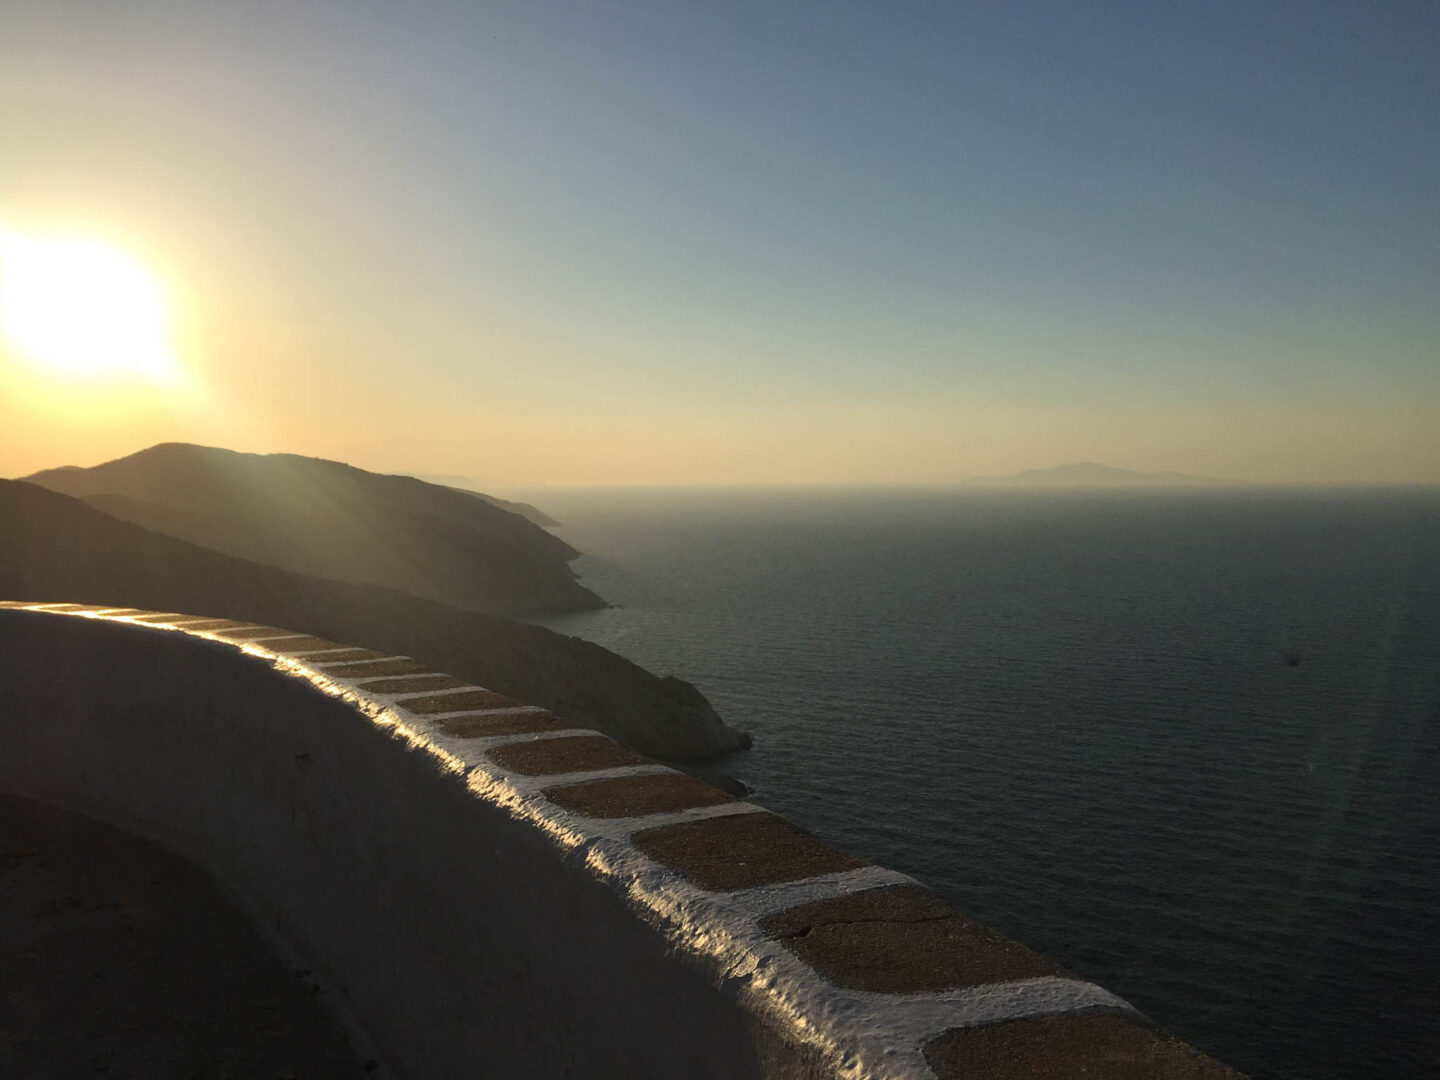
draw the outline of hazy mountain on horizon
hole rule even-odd
[[[644,753],[670,759],[710,759],[750,744],[747,736],[724,725],[704,696],[686,681],[659,677],[598,645],[532,625],[449,606],[377,586],[326,580],[235,557],[109,516],[82,501],[27,482],[0,480],[0,599],[86,603],[213,616],[271,625],[393,655],[405,655],[528,704],[545,707],[581,726],[600,730]]]
[[[165,443],[92,468],[66,467],[38,472],[23,480],[87,501],[106,514],[231,555],[318,577],[379,585],[456,606],[498,615],[582,610],[603,607],[605,602],[579,584],[567,563],[579,553],[534,522],[475,493],[433,484],[413,477],[372,473],[338,462],[289,454],[258,455],[181,443]]]
[[[421,481],[449,488],[477,497],[491,504],[516,514],[542,527],[548,528],[558,526],[559,522],[532,504],[501,498],[482,491],[478,486],[482,481],[473,477],[457,474],[410,474]]]
[[[1199,476],[1176,472],[1145,472],[1119,468],[1091,462],[1065,464],[1045,469],[1031,469],[1004,476],[982,476],[969,479],[964,484],[978,486],[1055,487],[1059,488],[1122,487],[1232,486],[1245,483],[1240,481]]]

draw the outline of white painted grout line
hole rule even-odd
[[[310,651],[304,654],[307,658],[304,662],[315,667],[321,667],[365,663],[383,663],[398,660],[414,660],[410,657],[399,655],[389,655],[377,657],[367,660],[321,660],[316,658],[330,653],[355,651],[357,647],[341,645],[331,649],[318,649]]]
[[[219,628],[208,630],[193,630],[183,626],[171,627],[196,636],[202,636],[208,640],[212,640],[239,646],[246,644],[249,639],[239,638],[223,635],[236,631],[245,631],[262,629],[258,624],[249,626],[243,624],[235,626]],[[131,617],[121,617],[121,621],[129,621]],[[259,638],[254,640],[268,640],[268,638]]]
[[[692,807],[677,811],[615,818],[596,817],[559,807],[590,831],[604,836],[628,839],[645,830],[716,818],[770,812],[756,803],[737,801],[706,806]],[[547,784],[546,788],[558,785]]]
[[[542,707],[532,706],[503,706],[491,708],[473,708],[434,713],[414,713],[406,711],[405,715],[413,722],[434,722],[465,717],[480,717],[501,716],[528,713],[544,713],[550,711]],[[401,706],[403,701],[396,699],[387,703],[392,706]],[[469,689],[485,690],[486,688],[476,686]],[[582,729],[595,734],[592,729]],[[549,734],[537,732],[536,734]]]
[[[929,992],[921,995],[869,995],[871,1007],[897,1014],[894,1022],[896,1030],[911,1029],[922,1043],[954,1028],[973,1028],[1006,1021],[1104,1011],[1140,1015],[1135,1008],[1118,996],[1096,985],[1082,980],[1051,976],[985,984],[954,990]]]
[[[634,776],[658,775],[675,772],[670,767],[659,764],[643,764],[534,776],[510,772],[502,767],[489,762],[476,767],[476,771],[483,769],[505,779],[518,793],[530,796],[539,796],[545,788],[567,785],[592,780],[619,779]],[[592,819],[584,819],[586,828],[590,827]]]
[[[444,714],[440,717],[405,717],[413,727],[418,719],[421,726],[432,725],[437,736],[455,741],[459,745],[473,746],[482,754],[489,750],[518,743],[534,742],[585,736],[591,737],[598,736],[607,737],[597,730],[580,726],[532,731],[524,731],[492,735],[464,736],[453,734],[442,726],[442,721],[477,717],[484,719],[514,715],[516,710],[501,710],[468,712]]]
[[[580,736],[594,736],[602,733],[586,728],[568,728],[535,732],[524,732],[487,736],[464,737],[452,734],[437,726],[425,732],[425,736],[460,757],[473,759],[472,764],[478,768],[482,763],[487,767],[501,771],[520,780],[527,779],[523,774],[511,774],[485,757],[489,750],[517,744]],[[407,726],[414,727],[426,726],[407,722]]]
[[[382,697],[393,698],[398,702],[419,697],[423,698],[467,690],[481,690],[485,688],[469,684],[463,686],[419,691],[412,689],[392,693],[375,684],[396,683],[425,678],[458,678],[447,673],[434,670],[423,670],[401,675],[371,675],[345,676],[343,682],[352,682],[358,687],[363,685],[369,688],[363,692]],[[357,663],[369,663],[369,661],[360,661]]]
[[[495,691],[490,691],[486,688],[471,684],[440,690],[416,692],[410,691],[395,695],[382,695],[394,699],[396,704],[402,704],[408,700],[427,699],[438,697],[453,696],[476,691],[483,691],[501,696]],[[418,673],[413,676],[401,676],[395,678],[408,678],[423,677],[423,673]],[[361,678],[355,682],[368,682],[372,680]],[[383,692],[367,691],[367,693],[383,694]],[[447,674],[439,671],[432,673],[438,675]],[[425,715],[438,715],[426,713]]]
[[[729,894],[731,904],[738,910],[743,910],[756,920],[798,906],[896,885],[921,885],[916,879],[900,872],[876,865],[868,865],[852,869],[793,881],[768,884]]]
[[[217,617],[174,614],[169,621],[165,620],[143,621],[153,614],[143,612],[137,615],[109,615],[107,610],[90,613],[108,621],[180,631],[242,646],[250,641],[272,640],[287,637],[311,636],[262,624],[248,623],[238,620],[228,620],[232,625],[220,628],[203,630],[192,629],[185,624],[212,621],[222,621],[224,617]],[[227,636],[252,631],[264,631],[254,638]],[[127,609],[112,609],[122,611]]]

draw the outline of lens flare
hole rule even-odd
[[[74,377],[134,375],[158,382],[172,382],[179,373],[168,342],[170,315],[168,299],[161,285],[141,264],[123,250],[97,240],[67,236],[29,236],[0,229],[0,330],[24,356],[47,369]]]

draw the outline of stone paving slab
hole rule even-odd
[[[403,710],[419,715],[430,715],[476,709],[520,708],[520,703],[490,690],[477,689],[469,692],[408,699],[398,703]]]
[[[320,643],[325,647],[311,643],[303,648],[318,650],[295,656],[298,661],[319,667],[323,665],[348,662],[384,659],[391,655],[377,650],[358,648],[346,648],[314,638],[305,640]],[[268,642],[266,647],[279,652],[291,652],[290,648],[279,648]]]
[[[458,689],[471,685],[463,680],[443,674],[429,674],[407,678],[393,678],[359,684],[358,689],[364,692],[389,695],[398,694],[414,694],[445,690]]]
[[[1240,1074],[1139,1019],[1128,1016],[1093,1014],[1029,1019],[948,1032],[929,1044],[925,1056],[941,1080],[1073,1080],[1077,1077],[1092,1076],[1106,1080],[1245,1080]]]
[[[388,678],[433,673],[434,668],[403,657],[395,657],[387,659],[347,663],[337,663],[326,668],[327,677],[345,679],[372,678]],[[265,647],[273,649],[273,644]]]
[[[457,738],[472,738],[491,737],[561,730],[572,728],[572,724],[547,711],[535,710],[531,711],[494,714],[485,713],[446,717],[436,722],[436,726],[446,733]]]
[[[728,891],[855,869],[868,864],[820,840],[775,814],[757,813],[738,816],[714,818],[640,831],[632,839],[642,852],[700,886],[710,890]]]
[[[546,789],[544,795],[557,805],[592,817],[619,818],[672,812],[698,807],[737,802],[734,797],[693,777],[677,773],[659,773],[647,775],[590,781]]]
[[[1070,975],[1061,966],[949,907],[939,897],[919,886],[902,885],[834,898],[785,910],[762,921],[765,931],[837,985],[870,992],[899,993],[939,990],[1028,978]]]
[[[523,775],[551,775],[586,770],[596,770],[644,764],[647,759],[603,735],[565,737],[513,744],[489,751],[488,756],[502,767]]]

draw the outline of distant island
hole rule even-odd
[[[964,482],[967,486],[1045,488],[1112,488],[1234,486],[1245,483],[1240,481],[1192,475],[1178,472],[1143,472],[1087,462],[1066,464],[1044,469],[1032,469],[1005,476],[984,476],[972,478]]]

